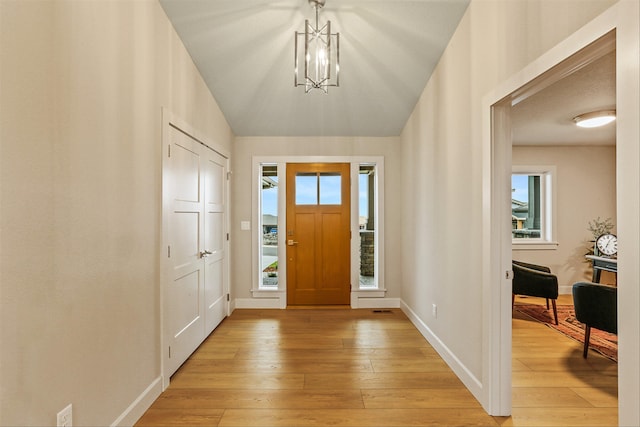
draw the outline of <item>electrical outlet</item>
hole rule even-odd
[[[434,318],[437,318],[437,306],[436,304],[432,304],[432,314]]]
[[[57,415],[57,427],[72,427],[72,404],[69,404],[69,405],[60,411]]]

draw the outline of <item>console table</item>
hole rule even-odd
[[[592,282],[596,283],[600,283],[600,276],[602,270],[611,272],[616,273],[616,280],[617,278],[617,258],[611,258],[592,255],[586,255],[586,258],[592,260],[593,269],[593,273]]]

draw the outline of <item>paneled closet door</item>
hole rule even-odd
[[[163,172],[171,175],[165,182],[167,195],[170,204],[168,226],[168,241],[167,256],[170,267],[170,277],[164,288],[164,321],[165,339],[167,344],[164,374],[169,376],[173,374],[222,320],[226,314],[226,293],[224,283],[226,256],[225,210],[226,162],[224,158],[174,127],[170,126],[171,138],[168,154],[168,169]]]

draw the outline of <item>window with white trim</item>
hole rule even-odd
[[[278,168],[277,164],[260,164],[260,198],[259,202],[260,210],[259,217],[260,243],[259,247],[260,271],[260,279],[259,288],[268,289],[278,289],[278,283],[278,199],[279,195],[278,176]]]
[[[358,173],[358,195],[359,255],[359,289],[378,289],[376,270],[376,266],[378,257],[377,244],[377,206],[376,199],[377,189],[376,184],[377,180],[376,173],[377,169],[376,164],[360,163]]]
[[[554,230],[555,167],[549,166],[513,166],[511,183],[512,189],[512,240],[514,244],[537,244],[554,243],[555,229]]]

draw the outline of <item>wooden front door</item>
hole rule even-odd
[[[287,164],[287,223],[286,232],[287,254],[287,305],[344,305],[350,303],[350,165],[346,163]]]

